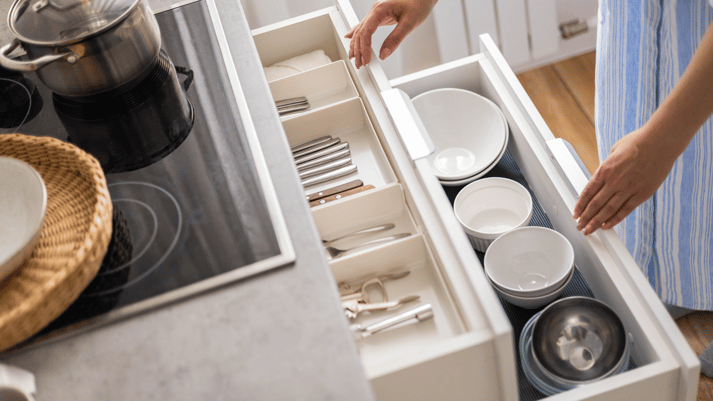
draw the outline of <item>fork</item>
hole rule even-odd
[[[394,301],[375,303],[361,303],[355,302],[342,304],[345,310],[345,313],[348,318],[353,319],[357,317],[361,312],[370,311],[381,311],[398,307],[406,303],[412,302],[420,299],[420,295],[414,295],[410,296],[407,296]]]
[[[344,235],[340,237],[329,240],[322,240],[324,246],[328,246],[334,243],[344,239],[357,237],[363,235],[372,234],[384,231],[387,231],[394,228],[396,224],[390,223],[385,224],[360,230]]]
[[[331,257],[332,258],[336,258],[347,252],[360,248],[378,244],[381,243],[388,242],[410,236],[410,233],[403,233],[381,238],[366,242],[356,246],[350,248],[344,249],[337,248],[332,246],[325,246],[325,248]]]

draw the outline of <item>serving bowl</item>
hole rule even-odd
[[[587,383],[607,377],[625,368],[628,363],[629,347],[628,337],[623,323],[613,310],[601,301],[586,297],[569,297],[552,303],[542,311],[532,327],[532,345],[533,359],[539,370],[550,379],[558,383],[577,385]]]
[[[484,266],[486,274],[495,285],[511,294],[522,297],[532,297],[546,295],[558,288],[566,281],[574,268],[574,251],[570,242],[561,234],[554,230],[544,227],[529,226],[514,229],[501,235],[492,242],[485,253]]]
[[[481,179],[466,185],[458,194],[454,202],[454,210],[457,218],[475,249],[484,252],[496,238],[510,230],[528,225],[531,219],[533,211],[533,202],[532,197],[527,189],[516,181],[504,178],[494,177]]]
[[[492,166],[497,159],[501,157],[507,142],[508,132],[507,124],[499,108],[491,101],[473,92],[454,88],[442,88],[423,93],[413,98],[412,102],[436,148],[435,152],[428,157],[433,174],[442,181],[450,181],[468,179]]]
[[[544,295],[527,297],[514,294],[505,291],[496,285],[488,278],[488,280],[499,295],[509,303],[516,306],[527,309],[535,309],[548,304],[557,299],[571,281],[574,275],[574,271],[573,269],[569,276],[561,286]]]
[[[0,280],[4,279],[22,264],[30,255],[40,233],[45,216],[47,205],[47,191],[43,180],[39,173],[30,165],[18,159],[10,157],[0,157]]]

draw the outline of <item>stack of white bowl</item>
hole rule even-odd
[[[571,243],[561,234],[551,229],[543,227],[523,227],[506,232],[492,242],[485,253],[484,264],[486,276],[497,293],[509,303],[523,308],[534,309],[545,305],[555,300],[570,282],[574,274],[574,253]]]
[[[479,251],[485,252],[490,244],[501,235],[513,229],[528,226],[533,213],[533,202],[532,197],[527,189],[516,181],[504,178],[493,177],[480,179],[465,186],[458,194],[454,202],[454,210],[456,216],[474,248]]]
[[[442,185],[451,186],[464,185],[482,177],[494,167],[504,154],[507,146],[509,134],[507,122],[500,108],[488,99],[469,91],[452,88],[442,88],[423,93],[413,98],[412,102],[424,126],[436,148],[428,158],[432,171]]]

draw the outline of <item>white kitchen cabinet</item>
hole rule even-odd
[[[632,358],[635,368],[621,374],[550,397],[554,400],[655,400],[695,400],[699,368],[698,361],[618,237],[610,230],[586,237],[577,231],[572,215],[577,193],[586,177],[576,157],[561,140],[555,139],[520,85],[493,41],[486,35],[480,36],[480,53],[407,76],[389,81],[375,56],[367,67],[357,70],[348,58],[348,41],[342,37],[358,20],[347,0],[339,0],[338,5],[252,31],[253,38],[263,66],[321,48],[333,62],[343,62],[359,94],[321,105],[316,109],[282,121],[290,146],[330,133],[351,142],[359,173],[305,190],[307,194],[359,178],[374,189],[312,208],[315,223],[323,238],[330,239],[355,230],[389,222],[410,236],[329,261],[336,283],[405,268],[410,275],[387,284],[392,298],[415,294],[435,307],[433,319],[357,341],[364,371],[380,400],[402,400],[519,399],[515,331],[502,305],[485,278],[482,266],[456,219],[448,199],[425,158],[432,149],[408,98],[437,87],[455,87],[471,90],[492,100],[503,110],[511,130],[508,149],[553,227],[569,239],[576,252],[576,263],[593,296],[609,304],[623,320],[633,340]],[[375,317],[361,315],[357,321],[362,323]]]

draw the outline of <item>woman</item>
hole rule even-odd
[[[677,318],[693,310],[713,310],[713,159],[713,27],[713,10],[707,0],[671,0],[651,1],[600,0],[597,50],[595,110],[596,130],[601,163],[576,204],[573,217],[578,220],[577,228],[587,236],[600,228],[608,229],[614,227],[673,316]],[[386,0],[376,3],[362,22],[345,36],[351,39],[350,54],[358,68],[370,61],[371,36],[378,26],[398,24],[381,48],[380,59],[388,57],[408,33],[425,19],[435,4],[434,0]],[[713,345],[700,355],[702,372],[713,378]]]

